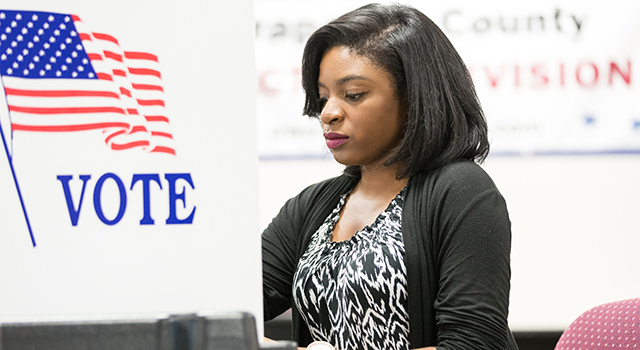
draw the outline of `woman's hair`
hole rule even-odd
[[[304,114],[313,117],[319,117],[322,109],[318,88],[319,67],[324,54],[334,47],[345,47],[366,58],[374,65],[388,72],[395,87],[395,93],[408,112],[407,121],[398,147],[394,149],[385,166],[400,162],[401,168],[397,175],[398,179],[435,169],[461,157],[482,163],[489,151],[487,125],[468,70],[457,52],[441,30],[424,14],[409,6],[394,4],[388,5],[370,4],[350,12],[334,20],[315,31],[306,43],[302,64],[302,83],[306,95]],[[344,172],[348,175],[359,176],[359,167],[349,166]]]

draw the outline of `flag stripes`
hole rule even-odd
[[[15,52],[20,54],[19,58],[11,55],[13,51],[4,54],[5,59],[0,64],[0,68],[8,104],[13,131],[50,132],[71,132],[93,130],[103,130],[104,143],[113,150],[139,149],[148,152],[175,154],[166,106],[161,72],[157,56],[149,53],[123,50],[116,38],[108,34],[91,32],[78,16],[26,11],[3,11],[5,16],[18,16],[31,20],[19,22],[25,27],[17,29],[29,33],[23,38],[33,38],[26,44],[21,37],[3,35],[0,47],[6,47],[15,41]]]

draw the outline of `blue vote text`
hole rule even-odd
[[[120,177],[113,173],[104,173],[96,182],[93,191],[93,205],[97,216],[105,225],[114,225],[121,221],[127,209],[127,191],[124,183]],[[176,173],[172,174],[164,174],[164,178],[168,184],[169,215],[165,222],[167,224],[192,224],[197,207],[193,206],[190,214],[185,218],[179,218],[177,212],[178,201],[185,208],[187,207],[186,186],[181,187],[180,193],[176,182],[182,180],[195,189],[190,173]],[[142,188],[143,204],[143,215],[139,225],[154,225],[155,221],[151,215],[151,198],[150,187],[153,182],[163,191],[163,187],[159,174],[134,174],[131,181],[130,191],[139,183]],[[91,179],[91,175],[80,175],[79,178],[82,182],[82,188],[77,205],[72,198],[78,198],[77,194],[72,196],[69,182],[73,179],[73,175],[58,175],[57,179],[61,182],[72,226],[77,226],[85,195],[86,188]],[[103,185],[108,181],[113,181],[117,187],[120,200],[117,214],[114,218],[110,219],[105,216],[102,205]]]

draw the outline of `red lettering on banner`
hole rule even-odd
[[[302,92],[302,83],[301,85],[302,75],[301,69],[302,68],[298,67],[293,69],[293,73],[294,79],[292,80],[293,88],[293,92],[295,93]]]
[[[488,66],[485,66],[484,69],[492,87],[497,87],[498,81],[503,71],[503,66],[500,67],[500,71],[497,75],[493,76]]]
[[[278,89],[271,86],[267,83],[269,76],[271,76],[277,73],[277,71],[275,70],[268,70],[263,72],[259,75],[258,82],[258,87],[260,92],[266,95],[275,95],[279,93],[280,92]]]
[[[609,84],[611,85],[613,84],[613,80],[614,72],[616,72],[620,75],[627,85],[631,85],[631,62],[627,60],[627,68],[626,72],[622,72],[620,68],[615,62],[611,62],[610,64],[609,79]]]
[[[599,75],[597,66],[594,63],[590,62],[584,62],[580,64],[579,64],[576,70],[576,78],[579,84],[584,87],[593,87],[597,84],[598,76]],[[587,66],[591,67],[593,72],[593,76],[592,81],[587,83],[583,81],[582,74],[583,68]]]
[[[549,84],[549,78],[546,72],[546,66],[544,65],[538,64],[540,65],[534,65],[531,69],[534,79],[533,83],[533,87],[536,88],[542,87]]]
[[[504,88],[528,88],[537,89],[549,87],[553,85],[561,87],[569,86],[590,89],[606,84],[605,79],[601,74],[607,74],[608,86],[620,85],[631,86],[632,78],[632,64],[631,60],[621,61],[606,61],[584,60],[574,64],[568,64],[564,62],[558,62],[554,64],[544,63],[537,63],[529,65],[519,63],[494,65],[488,64],[476,66],[468,65],[467,69],[477,87],[486,84],[493,89]],[[479,69],[483,70],[485,74],[475,74]]]

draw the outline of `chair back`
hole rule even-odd
[[[640,298],[636,298],[604,304],[593,308],[580,315],[564,332],[556,345],[555,350],[579,350],[616,349],[620,348],[629,349],[640,349]]]

